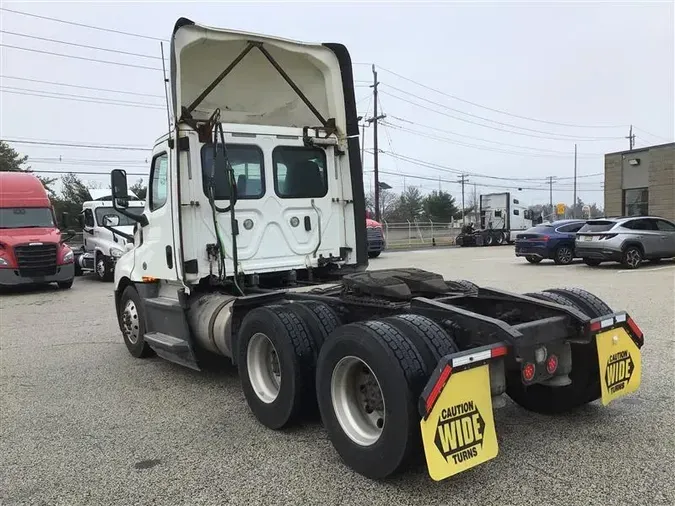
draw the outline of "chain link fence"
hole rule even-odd
[[[400,249],[420,247],[447,246],[455,244],[455,239],[461,230],[462,222],[457,222],[443,223],[430,221],[414,220],[415,221],[397,222],[391,222],[384,221],[383,223],[386,240],[387,249]]]

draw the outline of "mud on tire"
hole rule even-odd
[[[419,431],[419,419],[417,411],[417,401],[427,379],[422,357],[410,340],[394,326],[384,321],[366,321],[342,326],[333,333],[320,352],[317,368],[317,396],[322,419],[334,447],[346,465],[363,475],[373,479],[381,479],[403,470],[411,461],[420,456],[421,441]],[[360,392],[370,392],[354,375],[360,372],[367,377],[373,376],[382,400],[381,404],[362,397]],[[379,428],[370,421],[367,411],[369,401],[382,410],[382,423]],[[360,424],[368,428],[360,431],[353,428]],[[347,369],[355,364],[356,369]],[[369,434],[368,438],[358,435]]]

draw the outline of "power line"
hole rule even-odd
[[[571,141],[575,140],[582,141],[601,141],[621,139],[621,137],[604,137],[588,138],[569,136],[562,134],[555,134],[556,137],[544,135],[537,135],[530,133],[513,131],[498,127],[483,124],[443,112],[409,100],[386,91],[381,91],[381,93],[392,97],[396,99],[447,117],[482,127],[517,135],[553,140],[564,141]],[[452,109],[440,103],[419,97],[415,95],[409,94],[410,95],[439,107],[452,110]]]
[[[439,180],[446,183],[459,184],[459,181],[454,180],[442,179],[434,177],[415,174],[402,173],[397,173],[380,169],[381,173],[393,176],[406,177],[413,179],[432,181],[437,183]],[[518,190],[546,191],[547,188],[538,187],[516,186],[499,185],[482,183],[473,183],[477,186],[487,188],[511,189]],[[601,189],[589,189],[583,191],[605,191]],[[372,170],[368,170],[367,172],[372,172]]]
[[[141,151],[148,152],[152,150],[152,148],[146,148],[138,146],[120,146],[101,144],[87,144],[73,143],[58,141],[44,141],[35,139],[33,140],[9,139],[2,139],[3,142],[15,143],[19,144],[40,145],[50,146],[71,147],[79,148],[98,149],[124,150],[133,151]]]
[[[90,97],[83,97],[75,95],[57,92],[52,92],[37,90],[32,90],[23,88],[0,86],[0,91],[7,93],[22,95],[65,100],[119,106],[127,106],[137,108],[160,110],[165,110],[165,107],[159,104],[150,105],[145,103]]]
[[[390,114],[389,117],[399,121],[422,127],[423,128],[462,137],[505,146],[538,151],[560,155],[569,156],[569,153],[564,151],[533,147],[501,142],[474,136],[467,135],[444,129],[442,129],[419,123],[402,118]],[[603,154],[597,153],[590,153],[580,156],[592,157],[603,156]],[[399,126],[402,130],[404,128]]]
[[[64,171],[34,169],[31,169],[30,172],[40,173],[57,174],[64,175],[69,174],[88,175],[92,175],[109,176],[109,173],[102,172],[86,171],[79,171],[81,170],[62,172]],[[140,176],[149,176],[145,173],[135,173],[127,172],[127,175]]]
[[[650,132],[638,127],[634,127],[635,130],[638,130],[645,134],[646,134],[654,138],[664,140],[670,142],[673,140],[671,139],[650,133]]]
[[[438,102],[433,101],[385,83],[383,85],[405,94],[430,103],[441,106],[448,110],[462,114],[484,121],[508,127],[532,132],[565,137],[577,137],[564,134],[560,134],[556,132],[552,132],[533,129],[499,121],[490,119],[447,106]],[[603,139],[601,138],[615,139],[615,137],[591,137],[591,139]]]
[[[81,60],[99,63],[115,65],[134,68],[150,70],[161,71],[161,69],[157,67],[151,67],[140,65],[118,62],[107,60],[103,60],[72,55],[48,51],[34,49],[0,43],[0,47],[10,48],[25,51],[61,57]]]
[[[5,75],[0,75],[0,78],[11,79],[42,84],[46,84],[73,88],[90,90],[131,95],[139,96],[154,97],[164,99],[164,95],[154,94],[150,94],[144,93],[110,89],[106,88],[101,88],[70,84],[61,82],[49,81],[27,78]]]
[[[384,71],[412,83],[445,96],[483,109],[517,118],[541,123],[568,127],[577,128],[587,128],[591,129],[610,128],[623,128],[627,125],[582,125],[542,120],[526,116],[519,115],[502,110],[493,108],[479,104],[439,90],[429,86],[382,67],[379,67]]]
[[[393,153],[381,150],[380,153],[420,166],[437,170],[444,172],[460,175],[497,180],[510,181],[519,181],[535,183],[540,182],[542,183],[548,179],[543,177],[535,178],[529,178],[507,177],[494,176],[456,169],[454,168],[403,155]]]
[[[64,20],[51,17],[34,14],[5,8],[0,6],[0,10],[26,16],[50,21],[65,24],[76,26],[123,35],[158,41],[168,41],[165,39],[146,35],[130,32],[126,32],[118,30],[90,25],[87,24]]]
[[[542,153],[531,153],[519,151],[514,151],[481,145],[472,144],[461,142],[456,140],[419,131],[405,128],[398,125],[393,125],[390,123],[385,123],[390,127],[398,130],[408,132],[423,137],[451,144],[477,149],[483,151],[489,151],[520,156],[533,157],[567,158],[572,155],[562,155]]]
[[[98,46],[93,46],[70,42],[51,38],[41,37],[33,35],[3,30],[0,30],[0,33],[3,33],[15,36],[33,39],[43,41],[66,45],[83,48],[104,51],[113,53],[150,59],[161,60],[161,56],[154,56],[146,54],[130,52],[114,49],[106,48]]]

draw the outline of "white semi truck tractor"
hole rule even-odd
[[[494,458],[498,449],[492,410],[504,394],[535,412],[562,413],[601,398],[604,404],[639,388],[642,332],[625,312],[614,312],[597,297],[580,289],[554,289],[523,295],[444,278],[438,274],[416,269],[368,270],[363,183],[351,61],[347,49],[338,43],[313,44],[201,26],[181,17],[172,32],[170,57],[171,129],[154,144],[145,209],[141,216],[129,211],[126,173],[115,169],[111,175],[115,209],[136,222],[133,247],[117,260],[114,276],[116,309],[124,342],[134,358],[155,355],[197,370],[214,355],[237,365],[247,405],[262,426],[279,431],[318,410],[332,444],[346,465],[370,478],[381,479],[406,468],[423,449],[430,475],[438,481]]]

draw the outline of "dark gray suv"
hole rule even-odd
[[[577,256],[581,257],[587,265],[596,266],[605,261],[613,261],[620,262],[626,267],[632,269],[638,268],[644,260],[657,261],[663,258],[675,257],[675,223],[659,217],[642,216],[638,217],[604,218],[588,221],[579,231],[576,236],[575,247]]]

